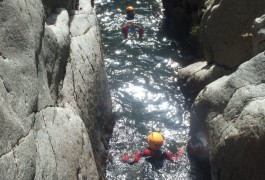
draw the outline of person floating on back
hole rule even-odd
[[[123,154],[122,159],[122,161],[131,165],[138,162],[139,161],[141,157],[146,157],[147,159],[151,159],[155,160],[155,159],[159,160],[163,160],[166,159],[172,161],[176,161],[178,160],[182,157],[183,153],[183,152],[182,148],[178,148],[178,149],[177,153],[173,155],[173,154],[167,151],[162,151],[161,148],[163,144],[163,137],[160,133],[156,132],[153,132],[148,135],[148,148],[147,148],[142,151],[138,151],[135,155],[133,159],[129,159],[127,153]]]
[[[140,22],[137,21],[140,21],[135,18],[135,11],[133,7],[131,6],[127,6],[125,10],[126,10],[126,22],[122,25],[121,30],[122,28],[122,33],[125,38],[128,38],[128,34],[131,33],[133,33],[138,32],[139,38],[142,38],[143,36],[144,30],[142,25],[140,25]]]

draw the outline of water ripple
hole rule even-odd
[[[149,132],[156,130],[160,131],[165,138],[163,149],[176,153],[178,146],[185,146],[188,138],[190,113],[185,106],[185,100],[176,84],[176,77],[173,69],[180,66],[178,62],[182,56],[179,48],[178,43],[166,36],[166,31],[163,25],[164,18],[162,5],[160,0],[131,1],[125,0],[99,0],[96,2],[97,16],[100,24],[102,39],[104,58],[106,65],[113,103],[113,110],[116,118],[116,122],[109,145],[109,155],[107,165],[107,179],[113,180],[155,179],[191,179],[190,174],[190,163],[185,152],[181,160],[173,163],[166,160],[160,169],[154,170],[150,163],[143,159],[138,163],[132,166],[121,162],[121,156],[125,152],[131,155],[147,146],[146,139]],[[136,8],[136,12],[145,29],[144,35],[143,39],[138,39],[137,34],[131,35],[128,39],[124,39],[121,33],[121,25],[124,21],[124,9],[129,3]]]

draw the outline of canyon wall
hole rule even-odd
[[[0,100],[0,175],[1,179],[90,179],[99,179],[104,176],[104,157],[106,157],[106,147],[108,139],[106,138],[105,131],[111,118],[111,103],[100,45],[100,37],[93,2],[83,0],[75,1],[64,1],[32,0],[24,1],[14,0],[10,1],[2,0],[0,4]]]
[[[186,0],[180,1],[171,1],[163,0],[167,3],[175,3],[175,10],[170,9],[166,4],[165,11],[171,12],[166,14],[174,14],[177,10],[183,12],[190,12],[184,7],[189,7],[193,3],[199,3],[197,10],[191,11],[198,13],[194,19],[194,14],[186,13],[185,18],[189,18],[191,23],[186,33],[188,37],[192,32],[194,26],[198,27],[198,40],[200,43],[199,49],[203,52],[200,60],[186,67],[181,68],[178,72],[179,76],[179,82],[185,94],[191,93],[194,99],[192,107],[193,112],[191,119],[191,137],[201,133],[205,134],[208,144],[209,156],[212,174],[212,179],[263,179],[264,165],[265,158],[263,150],[265,139],[265,131],[264,127],[265,119],[265,112],[264,108],[265,96],[264,97],[265,69],[264,43],[265,35],[265,1],[261,0],[254,1],[248,0],[243,1],[239,0],[230,1],[228,0],[219,0],[193,1]],[[200,3],[204,4],[201,9]]]

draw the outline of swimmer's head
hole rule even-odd
[[[126,9],[126,13],[130,12],[134,12],[134,8],[131,6],[127,6]]]
[[[160,133],[156,132],[153,132],[149,134],[148,137],[148,142],[149,148],[151,148],[153,150],[160,150],[160,148],[161,148],[163,144],[163,140],[164,140],[162,135]]]
[[[133,19],[135,14],[134,9],[132,6],[127,6],[125,10],[126,10],[127,18],[128,19]]]

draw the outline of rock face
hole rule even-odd
[[[164,8],[165,8],[165,13],[167,17],[171,22],[170,25],[170,29],[175,33],[173,34],[179,35],[178,38],[181,38],[181,36],[187,36],[189,33],[190,28],[191,28],[193,23],[197,24],[200,20],[199,12],[198,9],[202,8],[204,3],[204,0],[173,0],[175,1],[169,0],[162,0]]]
[[[213,179],[223,180],[232,179],[264,179],[265,164],[264,166],[265,157],[263,150],[265,146],[265,105],[265,83],[265,53],[264,55],[265,46],[264,42],[265,38],[265,1],[261,0],[252,1],[248,0],[244,1],[238,0],[231,1],[227,0],[207,0],[205,3],[205,8],[200,27],[201,35],[201,44],[206,62],[198,62],[179,70],[179,78],[185,91],[193,91],[195,95],[200,91],[193,104],[193,111],[191,121],[191,150],[196,149],[196,145],[200,146],[202,141],[198,134],[206,135],[209,151],[209,155],[212,171]],[[195,157],[202,159],[202,156]]]
[[[171,34],[171,35],[189,46],[189,50],[193,52],[194,53],[200,54],[202,53],[198,50],[197,46],[199,46],[199,42],[198,38],[200,31],[199,32],[200,28],[199,26],[201,19],[202,13],[202,9],[204,5],[204,0],[162,0],[165,11],[166,18],[167,22],[167,30],[172,33]]]
[[[253,54],[256,54],[265,50],[265,13],[263,16],[256,18],[254,22],[252,32],[253,30]]]
[[[208,85],[197,97],[194,103],[194,108],[196,115],[196,119],[202,121],[205,125],[210,151],[210,158],[215,178],[220,179],[264,179],[265,164],[264,166],[265,156],[263,152],[265,144],[265,90],[265,57],[264,53],[260,53],[260,54],[240,66],[237,71],[229,76],[225,76]]]
[[[201,40],[204,54],[208,62],[213,62],[219,65],[225,66],[229,68],[234,68],[253,57],[252,44],[252,26],[255,18],[259,17],[264,14],[265,2],[264,0],[254,0],[256,1],[248,0],[232,0],[234,1],[226,0],[208,0],[206,3],[206,10],[203,16],[201,24]]]
[[[241,64],[261,52],[265,50],[265,46],[264,42],[265,38],[265,15],[263,15],[265,6],[265,1],[259,0],[254,2],[250,0],[244,1],[236,0],[232,2],[228,0],[206,0],[200,27],[201,34],[200,36],[201,42],[201,46],[203,50],[206,62],[198,62],[179,70],[179,78],[185,93],[189,90],[193,91],[192,94],[196,95],[206,85],[221,77],[230,73]],[[194,4],[188,0],[181,4]]]
[[[215,64],[210,64],[210,65],[205,61],[200,61],[178,70],[178,81],[181,85],[184,93],[185,94],[190,97],[196,97],[199,92],[200,91],[208,84],[223,76],[223,75],[230,74],[232,71],[222,66],[219,66]]]
[[[49,1],[31,0],[25,1],[13,0],[11,1],[0,1],[0,113],[0,179],[99,179],[103,174],[103,170],[99,168],[104,164],[105,147],[106,141],[104,130],[111,118],[111,102],[109,94],[103,60],[101,54],[99,33],[95,13],[90,1],[80,0],[78,2],[81,9],[77,11],[69,9],[74,1]],[[51,14],[48,13],[55,7],[60,7]]]

